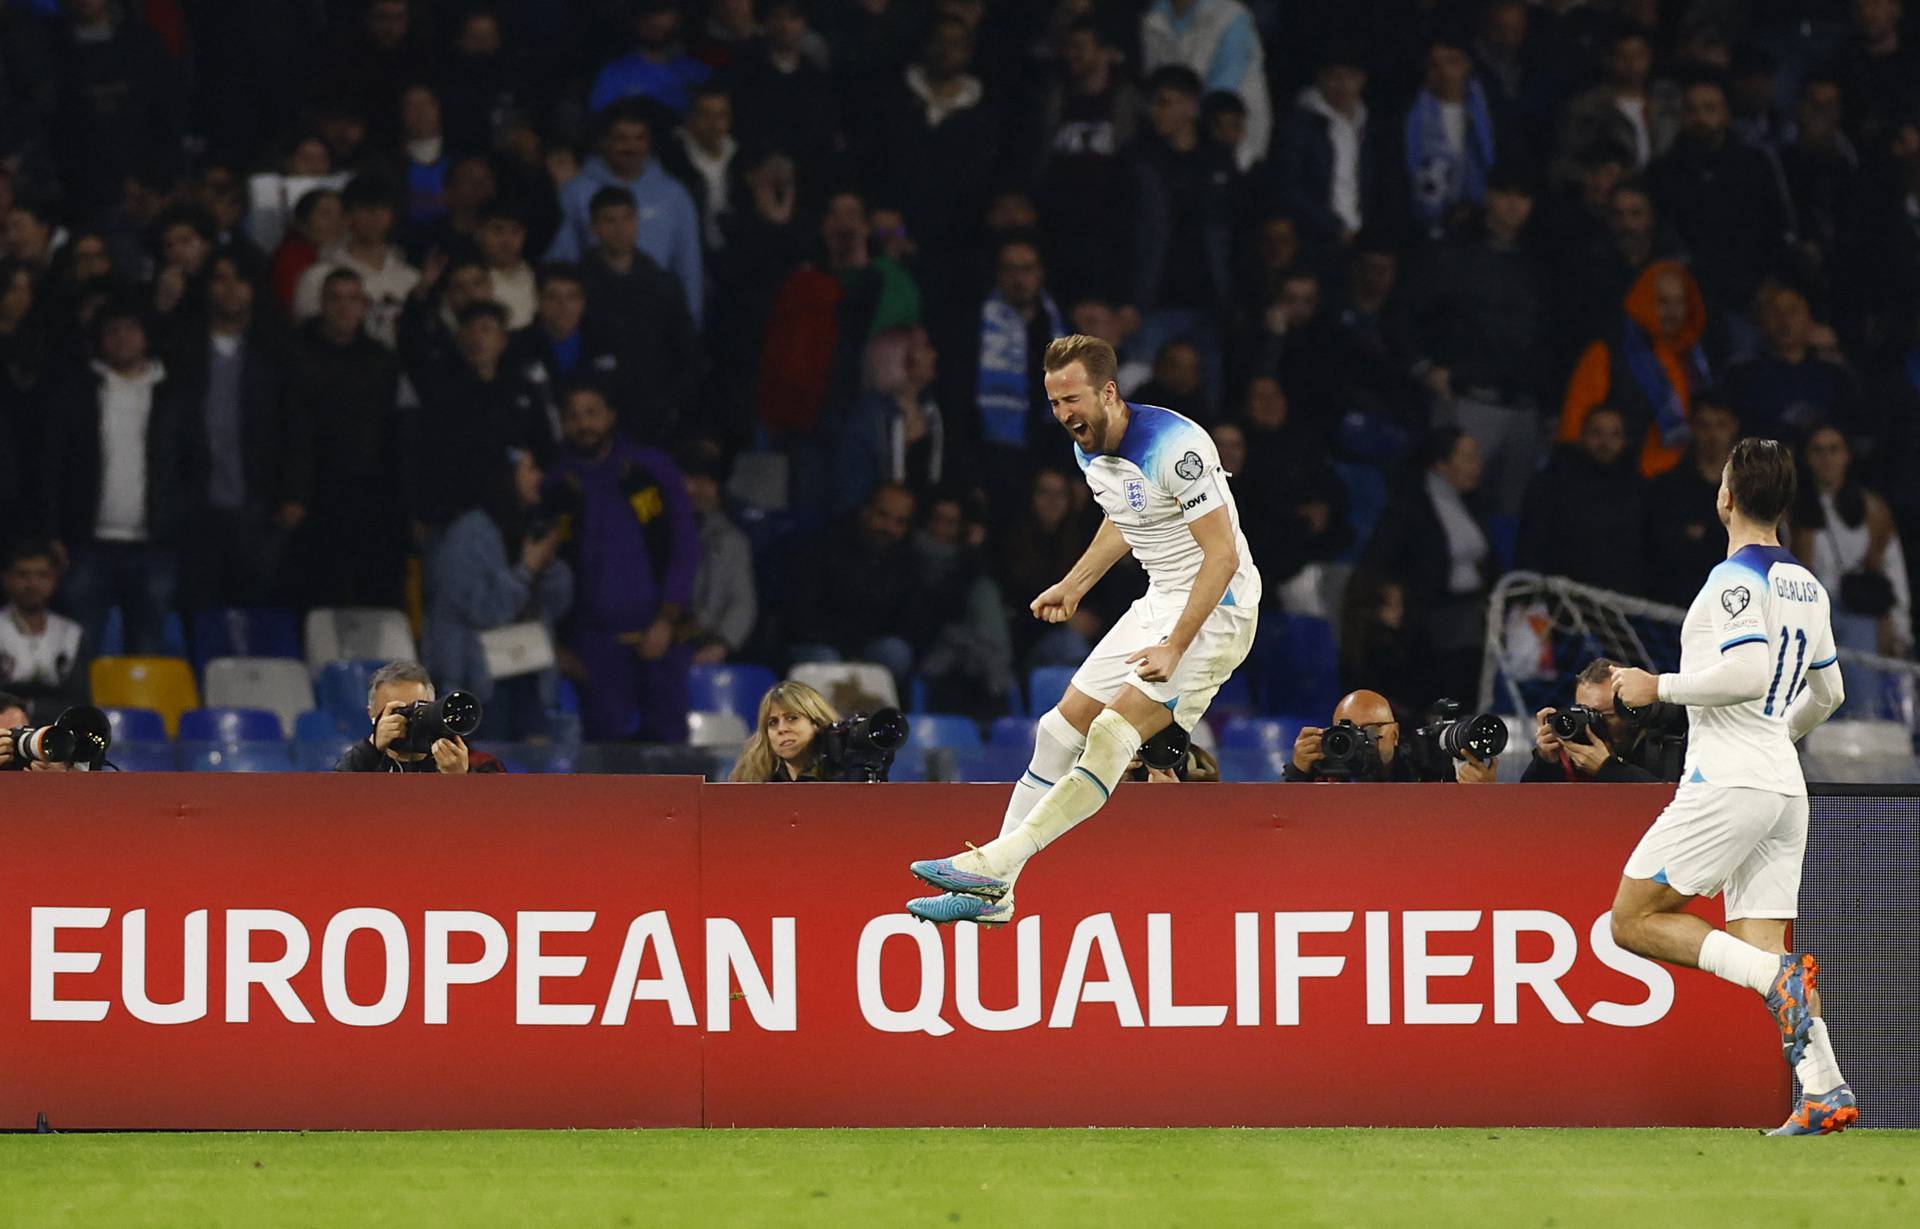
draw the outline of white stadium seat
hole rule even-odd
[[[328,662],[344,660],[418,660],[418,651],[406,616],[400,609],[347,607],[343,608],[317,608],[308,613],[305,625],[305,639],[308,667],[315,677]]]
[[[213,659],[206,664],[203,688],[203,703],[208,707],[249,707],[271,710],[280,718],[284,735],[291,738],[298,715],[316,708],[312,679],[305,664],[291,658],[223,657]]]

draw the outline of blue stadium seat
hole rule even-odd
[[[180,766],[187,771],[252,772],[284,772],[293,770],[288,744],[277,739],[271,741],[252,741],[232,743],[183,740],[177,745]]]
[[[95,649],[96,656],[125,656],[126,652],[123,614],[118,606],[110,608],[102,632],[100,645]],[[163,622],[158,656],[186,658],[187,654],[184,624],[177,613],[169,612]]]
[[[359,726],[347,726],[331,713],[316,708],[297,715],[293,737],[296,742],[332,742],[340,739],[357,737],[365,724],[364,719]]]
[[[332,661],[323,666],[315,684],[318,706],[348,728],[357,728],[367,722],[367,694],[370,677],[385,663],[373,660]]]
[[[972,718],[959,715],[922,713],[910,715],[909,747],[963,749],[978,748],[981,744],[979,729]]]
[[[163,716],[154,709],[126,707],[106,707],[102,709],[108,718],[115,750],[122,742],[137,741],[165,742],[168,736]]]
[[[1222,752],[1265,750],[1289,752],[1300,729],[1306,722],[1296,718],[1235,718],[1225,723],[1219,733],[1219,747]]]
[[[1348,518],[1354,532],[1354,545],[1341,557],[1347,561],[1357,560],[1360,551],[1370,539],[1387,502],[1386,480],[1381,469],[1369,464],[1336,463],[1335,468],[1349,496]]]
[[[107,755],[108,762],[121,771],[138,772],[169,772],[177,770],[173,744],[166,741],[141,738],[122,741],[116,737]]]
[[[988,741],[989,745],[997,747],[1015,747],[1029,752],[1034,744],[1036,719],[1024,716],[1002,716],[992,722]]]
[[[1519,527],[1519,518],[1509,515],[1492,515],[1487,518],[1487,533],[1490,549],[1500,572],[1511,571],[1515,565]]]
[[[1059,702],[1075,671],[1073,667],[1040,667],[1030,673],[1028,681],[1028,712],[1038,718]]]
[[[179,736],[183,741],[230,743],[278,741],[285,737],[278,714],[262,709],[233,707],[192,709],[181,714]]]
[[[953,751],[954,780],[978,782],[1013,782],[1025,772],[1030,759],[1029,748],[990,744],[976,749]]]
[[[750,664],[693,665],[689,673],[690,709],[694,711],[730,711],[739,715],[751,732],[757,723],[759,703],[764,695],[778,681],[772,671],[762,666]]]
[[[1342,694],[1339,676],[1338,652],[1332,625],[1325,620],[1307,615],[1263,615],[1255,650],[1255,678],[1262,711],[1273,714],[1293,713],[1328,714]]]
[[[192,628],[192,660],[196,670],[203,670],[207,662],[218,657],[282,657],[302,659],[300,616],[293,610],[282,608],[220,608],[204,608],[195,612]]]
[[[563,677],[557,680],[554,710],[557,713],[577,716],[580,711],[580,702],[577,689],[572,680]],[[702,668],[697,666],[693,670]]]
[[[1207,717],[1224,719],[1253,715],[1257,710],[1251,683],[1251,672],[1243,669],[1233,673],[1217,691],[1207,710]]]
[[[1217,756],[1223,781],[1259,783],[1281,781],[1287,756],[1285,752],[1274,750],[1246,749],[1230,750],[1223,747]]]
[[[909,744],[898,751],[888,774],[888,782],[923,782],[928,780],[927,766],[928,748]]]
[[[290,745],[294,767],[300,771],[328,772],[332,770],[340,758],[353,746],[364,739],[356,736],[336,733],[325,737],[299,738]]]

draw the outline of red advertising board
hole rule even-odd
[[[664,778],[430,779],[130,774],[14,783],[0,798],[0,1128],[53,1127],[416,1127],[701,1125],[1762,1125],[1777,1122],[1789,1087],[1767,1019],[1751,995],[1700,973],[1662,970],[1613,947],[1604,917],[1627,852],[1666,796],[1660,788],[1133,786],[1036,861],[1021,880],[1016,926],[933,928],[899,912],[920,889],[905,865],[996,833],[1004,786],[716,786]]]

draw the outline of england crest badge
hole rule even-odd
[[[1130,508],[1136,512],[1144,512],[1147,502],[1144,481],[1130,479],[1125,481],[1125,491],[1127,502]]]

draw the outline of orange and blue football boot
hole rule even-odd
[[[1805,1051],[1811,1026],[1814,1018],[1808,993],[1816,989],[1818,963],[1812,955],[1788,953],[1780,956],[1780,967],[1766,997],[1767,1007],[1780,1031],[1784,1056],[1788,1066],[1797,1066]]]
[[[1799,1106],[1782,1126],[1768,1133],[1774,1136],[1789,1136],[1838,1133],[1858,1123],[1859,1113],[1856,1098],[1849,1086],[1844,1083],[1827,1093],[1804,1095]]]

